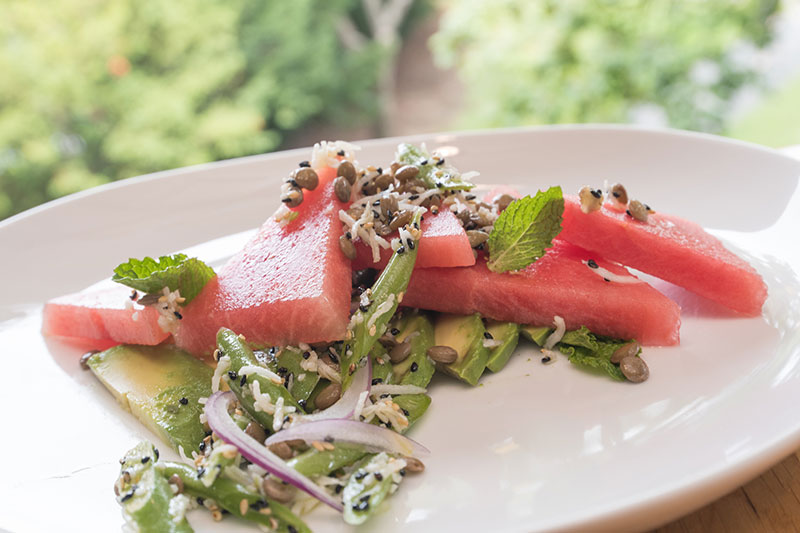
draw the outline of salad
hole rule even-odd
[[[129,260],[115,269],[113,280],[127,287],[123,313],[92,313],[93,336],[122,344],[87,355],[81,360],[123,405],[181,456],[182,463],[163,460],[152,444],[144,441],[124,455],[114,491],[128,525],[138,531],[191,531],[185,516],[188,509],[203,508],[219,521],[230,513],[271,531],[309,531],[301,517],[319,503],[337,510],[348,524],[362,524],[391,500],[407,475],[423,475],[427,448],[405,435],[431,404],[428,386],[437,369],[474,387],[485,372],[500,372],[512,356],[521,335],[540,346],[542,364],[562,358],[599,375],[635,383],[646,381],[650,371],[641,356],[641,344],[676,344],[680,317],[676,305],[618,264],[623,262],[645,271],[648,259],[607,243],[594,250],[557,239],[563,233],[574,235],[576,223],[591,222],[579,235],[591,234],[596,225],[613,235],[623,224],[640,232],[639,239],[661,238],[663,252],[689,264],[685,270],[720,267],[698,262],[710,248],[719,262],[749,273],[699,234],[697,242],[673,251],[667,246],[680,236],[652,231],[662,223],[687,231],[686,222],[659,216],[647,204],[628,198],[623,185],[583,188],[577,198],[564,197],[559,186],[522,199],[512,190],[494,191],[479,199],[469,173],[462,174],[444,158],[421,147],[400,145],[394,160],[383,166],[360,165],[353,144],[323,143],[284,180],[279,207],[243,252],[217,273],[198,259],[180,255]],[[67,335],[54,317],[69,304],[59,298],[45,309],[45,333],[89,338],[88,329]],[[735,302],[746,315],[766,293],[759,292],[758,280]],[[613,307],[619,298],[631,302],[627,313]],[[245,287],[247,295],[233,296],[230,287]],[[724,286],[705,291],[721,295],[731,292]],[[124,328],[110,328],[114,320],[124,320]],[[252,271],[265,287],[252,283]],[[691,276],[678,277],[691,286]]]

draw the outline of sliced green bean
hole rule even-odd
[[[308,477],[315,477],[323,475],[327,475],[341,468],[352,464],[366,454],[365,450],[359,446],[350,446],[343,444],[339,444],[332,450],[327,450],[319,451],[313,448],[299,454],[293,458],[287,461],[288,465],[300,473]]]
[[[301,366],[301,362],[303,361],[302,352],[299,350],[285,348],[278,353],[276,360],[276,369],[277,373],[282,374],[284,370],[293,376],[288,390],[293,397],[299,402],[304,401],[306,402],[320,380],[319,374],[315,372],[311,372],[304,370]]]
[[[392,487],[395,483],[394,476],[390,474],[385,475],[380,472],[389,462],[398,460],[385,453],[370,455],[360,461],[349,478],[342,492],[344,508],[343,516],[346,522],[353,525],[363,524],[375,511],[390,493]]]
[[[403,242],[390,260],[371,290],[370,304],[365,310],[359,309],[354,315],[353,321],[355,325],[352,330],[347,330],[350,336],[343,348],[340,360],[342,376],[342,389],[346,390],[350,383],[359,361],[368,354],[378,338],[386,332],[387,324],[394,314],[407,287],[415,264],[418,247],[418,238],[411,243]],[[422,214],[418,211],[414,215],[411,225],[418,227]],[[386,308],[378,315],[378,308],[386,302],[391,302],[390,306]]]
[[[193,531],[184,517],[176,521],[174,514],[170,512],[170,502],[174,495],[166,479],[157,472],[154,466],[158,458],[157,452],[151,443],[143,441],[126,453],[122,461],[120,475],[115,485],[118,501],[122,507],[123,513],[140,533],[189,533]]]
[[[372,360],[372,373],[373,383],[389,383],[393,382],[392,375],[392,370],[393,368],[386,349],[383,345],[378,342],[373,345],[370,355]]]
[[[254,374],[247,375],[246,381],[242,385],[242,379],[238,374],[243,366],[260,366],[253,352],[237,334],[226,328],[221,328],[217,335],[218,348],[220,357],[224,355],[230,357],[231,367],[227,374],[223,376],[229,387],[234,393],[245,411],[256,421],[270,431],[273,425],[273,416],[263,411],[256,410],[254,406],[254,398],[250,391],[250,383],[257,379],[261,392],[269,395],[273,404],[282,396],[285,406],[294,406],[297,410],[302,411],[301,407],[297,401],[283,385],[274,383],[270,379]],[[242,393],[246,389],[248,394]]]
[[[427,350],[434,345],[434,332],[432,324],[426,315],[418,312],[410,312],[396,325],[400,332],[395,338],[400,342],[408,340],[411,347],[411,353],[405,360],[393,366],[394,382],[404,385],[414,385],[426,388],[435,372],[435,365],[427,355]]]
[[[183,483],[184,491],[195,497],[208,498],[212,499],[222,508],[234,515],[269,527],[278,526],[274,530],[287,533],[291,531],[311,533],[307,525],[286,507],[275,501],[264,498],[258,492],[254,492],[226,477],[218,477],[210,487],[206,487],[197,477],[197,472],[192,468],[182,464],[169,462],[162,462],[157,465],[165,478],[178,475]],[[243,515],[241,511],[243,499],[247,502],[247,509]],[[269,509],[269,512],[259,512],[259,509]]]

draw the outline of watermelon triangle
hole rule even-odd
[[[647,222],[636,221],[621,209],[617,210],[606,204],[598,211],[586,214],[581,211],[579,199],[565,196],[565,208],[562,233],[558,237],[610,260],[617,262],[677,285],[747,316],[759,316],[767,294],[766,284],[752,266],[725,248],[721,242],[697,224],[678,217],[659,213],[650,214]]]
[[[344,338],[348,322],[351,286],[351,265],[339,248],[338,241],[342,231],[337,212],[346,206],[335,197],[332,182],[336,172],[331,169],[321,169],[320,184],[314,191],[306,192],[304,202],[296,210],[298,217],[284,227],[271,216],[247,245],[227,262],[217,275],[185,309],[175,339],[177,345],[195,354],[206,354],[214,350],[216,332],[223,326],[246,336],[249,342],[259,345],[310,343]]]
[[[646,283],[629,283],[608,282],[583,262],[594,258],[599,266],[619,275],[630,276],[629,272],[619,265],[598,258],[589,252],[557,239],[545,256],[522,271],[513,273],[496,273],[489,270],[481,257],[473,267],[415,269],[403,301],[404,306],[461,314],[477,312],[488,318],[525,324],[552,325],[554,316],[561,316],[570,330],[584,325],[597,334],[626,339],[633,338],[646,345],[674,345],[679,343],[680,313],[678,305]]]

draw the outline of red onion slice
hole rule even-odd
[[[337,443],[345,443],[362,445],[373,451],[382,451],[409,456],[422,455],[430,453],[428,449],[419,443],[394,431],[361,421],[338,419],[340,420],[323,420],[295,425],[290,428],[279,431],[268,438],[264,444],[268,446],[283,441],[301,439],[307,442],[322,441]]]
[[[370,390],[372,375],[372,368],[371,357],[366,357],[367,361],[365,365],[357,370],[349,387],[338,401],[326,409],[316,413],[301,416],[300,421],[304,423],[323,420],[336,419],[350,419],[353,415],[360,396],[362,392]]]
[[[310,479],[286,465],[284,461],[238,427],[228,413],[228,407],[235,398],[234,393],[228,392],[215,392],[206,402],[204,410],[209,426],[223,441],[236,447],[241,455],[282,480],[300,489],[340,512],[344,509],[341,502],[334,498]]]

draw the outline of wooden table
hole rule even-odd
[[[655,530],[656,533],[680,533],[777,532],[800,532],[800,452],[799,450],[757,478],[716,501],[697,511]],[[785,153],[800,159],[800,145],[781,150]]]

